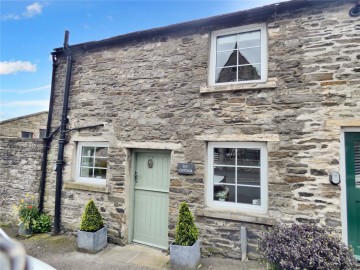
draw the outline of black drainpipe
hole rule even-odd
[[[64,160],[63,162],[64,152],[64,148],[66,132],[67,119],[68,107],[69,96],[70,84],[71,76],[72,62],[71,50],[68,44],[69,35],[69,31],[65,31],[64,46],[64,51],[67,58],[67,66],[66,73],[64,94],[62,112],[60,128],[60,133],[58,143],[58,157],[56,163],[56,181],[55,202],[54,225],[53,233],[56,235],[60,233],[60,227],[61,205],[61,200],[62,178],[63,168]]]
[[[43,155],[41,169],[40,189],[39,192],[39,206],[38,204],[39,212],[42,213],[43,212],[44,204],[45,187],[46,183],[46,170],[48,151],[51,141],[50,134],[52,118],[53,106],[54,91],[55,85],[55,76],[57,64],[56,61],[56,56],[52,54],[52,60],[53,64],[52,69],[51,88],[49,104],[48,117],[47,121],[46,136],[47,137],[43,138],[44,142]]]

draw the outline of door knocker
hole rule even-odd
[[[153,160],[151,159],[149,159],[147,163],[148,167],[148,168],[152,168],[153,166]]]

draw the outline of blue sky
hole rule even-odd
[[[73,1],[36,1],[0,0],[0,9],[0,120],[3,120],[48,109],[50,90],[52,63],[49,55],[53,49],[62,46],[65,29],[70,31],[70,45],[89,41],[98,40],[122,34],[210,16],[247,9],[281,1],[282,0],[249,0],[227,1],[205,0],[191,1],[187,0],[179,1],[172,0],[152,1],[120,1],[87,1],[83,0]]]

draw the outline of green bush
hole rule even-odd
[[[355,268],[355,261],[351,249],[341,242],[341,240],[335,232],[331,228],[309,223],[294,223],[290,225],[279,224],[275,226],[268,232],[264,234],[259,243],[259,250],[265,260],[271,264],[273,270],[304,270],[351,270]]]
[[[42,233],[49,232],[51,229],[51,221],[50,217],[46,214],[41,214],[33,221],[32,228],[33,232],[38,233]]]
[[[176,228],[176,233],[175,244],[178,245],[187,246],[191,246],[197,241],[199,234],[198,230],[194,222],[194,220],[193,216],[188,207],[187,203],[183,202],[180,205],[178,222]]]
[[[85,208],[85,210],[82,216],[81,224],[80,225],[80,229],[81,231],[94,232],[100,229],[104,226],[103,221],[103,220],[100,213],[95,205],[94,201],[91,199],[87,204]]]

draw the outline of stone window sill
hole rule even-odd
[[[239,221],[243,222],[260,224],[267,225],[275,225],[276,223],[276,219],[268,216],[266,215],[258,215],[247,213],[246,213],[236,210],[220,209],[210,208],[207,208],[203,209],[197,209],[196,211],[196,215],[198,216],[230,220],[235,221]]]
[[[252,83],[245,83],[225,84],[221,85],[205,86],[200,86],[200,93],[204,93],[223,92],[231,91],[246,90],[267,89],[272,89],[277,87],[277,78],[275,77],[273,78],[268,78],[268,82]]]
[[[109,190],[106,186],[102,185],[98,185],[86,183],[72,182],[65,182],[64,184],[64,188],[67,189],[72,189],[79,190],[96,192],[103,193],[109,193]]]

